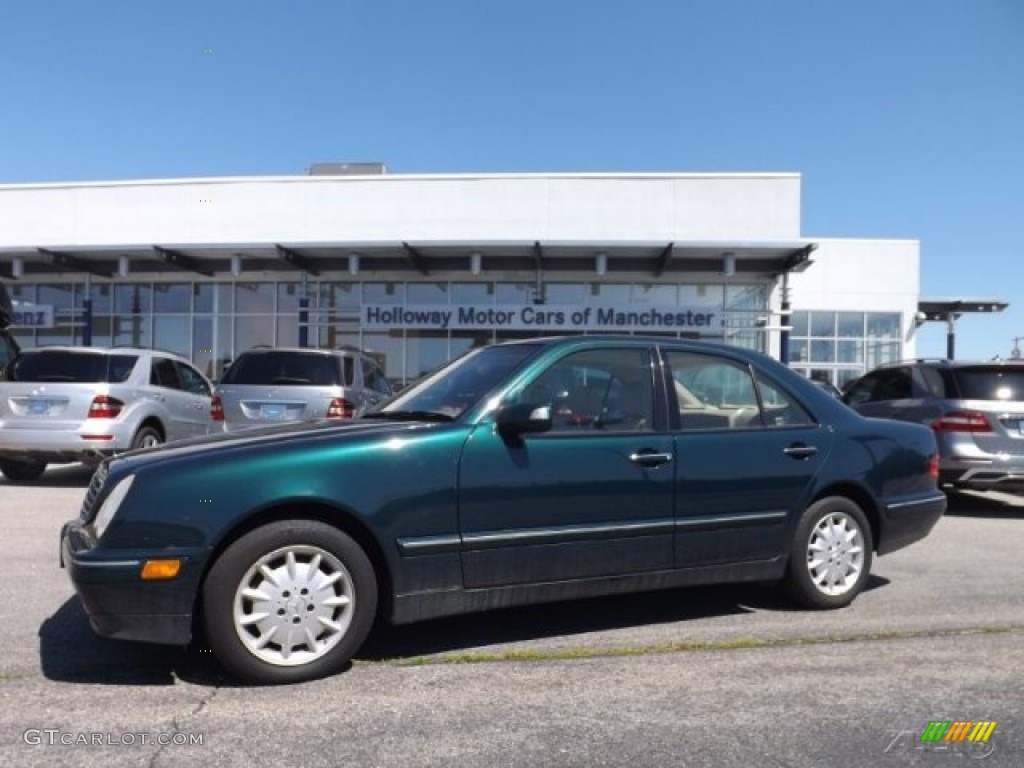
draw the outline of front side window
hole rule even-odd
[[[208,386],[206,382],[198,372],[190,366],[182,363],[177,363],[179,374],[185,390],[193,394],[204,396],[208,396],[211,394]]]
[[[518,397],[518,401],[550,406],[554,432],[600,429],[606,431],[652,431],[654,418],[651,364],[648,350],[638,348],[589,350],[568,355],[557,362],[525,387]]]

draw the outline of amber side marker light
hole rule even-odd
[[[178,559],[155,559],[153,560],[147,560],[144,564],[141,573],[142,580],[163,580],[172,579],[176,577],[180,571],[182,562]]]

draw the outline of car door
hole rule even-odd
[[[669,569],[672,565],[672,437],[657,429],[652,352],[647,345],[587,348],[564,356],[509,396],[509,402],[533,403],[551,408],[553,423],[551,431],[510,439],[499,435],[493,424],[480,424],[466,441],[459,466],[459,508],[464,578],[468,588],[555,581]]]
[[[213,423],[210,415],[211,387],[207,380],[195,369],[182,361],[175,361],[183,391],[187,399],[186,419],[188,423],[188,430],[191,435],[199,436],[208,434]]]
[[[773,559],[787,550],[792,521],[803,511],[809,487],[832,446],[831,433],[816,423],[798,401],[778,385],[757,374],[746,362],[719,354],[671,349],[664,351],[671,383],[669,401],[675,456],[675,565],[684,568]]]

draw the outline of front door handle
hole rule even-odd
[[[809,458],[817,453],[817,448],[813,446],[808,446],[801,443],[795,443],[782,450],[785,454],[795,459],[805,459]]]
[[[656,467],[669,462],[672,460],[672,454],[657,452],[650,450],[641,450],[630,454],[629,459],[633,463],[649,467]]]

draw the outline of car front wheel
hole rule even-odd
[[[225,550],[211,568],[203,587],[203,616],[207,639],[214,654],[229,673],[241,680],[260,684],[291,683],[323,677],[339,672],[360,648],[373,623],[377,602],[377,584],[372,565],[361,547],[347,534],[317,521],[296,520],[271,523],[244,535]]]
[[[13,482],[30,482],[39,479],[45,471],[47,465],[43,462],[27,460],[0,459],[0,470],[7,479]]]
[[[863,589],[869,576],[873,549],[871,529],[861,508],[849,499],[841,497],[826,497],[812,504],[804,513],[799,521],[791,548],[787,579],[788,590],[800,604],[808,608],[825,609],[839,608],[850,604]]]

